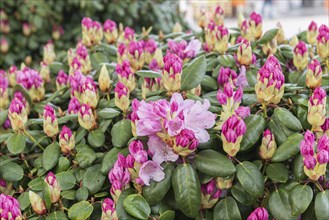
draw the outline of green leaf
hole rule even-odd
[[[297,219],[298,217],[292,215],[292,210],[289,201],[289,195],[287,191],[282,188],[280,189],[275,191],[271,193],[269,200],[269,208],[271,212],[275,219]]]
[[[23,192],[17,199],[19,203],[20,210],[23,211],[30,205],[29,194],[28,192]]]
[[[110,170],[114,165],[114,164],[117,160],[117,156],[119,152],[125,156],[127,156],[129,153],[128,148],[118,148],[114,147],[108,152],[106,154],[102,162],[101,167],[101,172],[105,175],[107,175]]]
[[[75,186],[76,182],[76,178],[75,177],[72,173],[65,171],[63,172],[59,172],[61,173],[56,174],[56,177],[60,185],[62,190],[66,190],[71,189]]]
[[[272,181],[282,183],[288,182],[287,181],[289,177],[289,171],[285,165],[281,163],[271,163],[273,164],[269,164],[266,169],[266,174]]]
[[[1,166],[0,167],[0,175],[2,179],[11,182],[13,182],[21,180],[23,178],[24,172],[22,168],[22,167],[17,164],[13,162],[9,162],[5,164]]]
[[[276,116],[280,121],[283,125],[290,129],[295,131],[299,131],[303,129],[302,125],[298,119],[288,110],[283,108],[276,108],[274,111],[274,113]]]
[[[222,154],[213,150],[206,150],[202,151],[196,155],[194,160],[194,164],[198,170],[208,175],[215,177],[219,176],[223,177],[231,175],[235,173],[236,169],[232,161]]]
[[[294,156],[299,152],[299,148],[301,140],[304,138],[303,135],[299,134],[300,133],[296,133],[288,137],[284,143],[280,145],[274,154],[272,160],[274,162],[281,162],[286,160]]]
[[[329,219],[329,190],[324,190],[326,191],[320,192],[316,195],[315,202],[315,213],[318,220],[322,220]]]
[[[306,83],[306,71],[302,72],[296,71],[295,72],[289,73],[289,74],[288,78],[290,83],[297,84],[299,86],[305,87]]]
[[[41,191],[43,189],[43,185],[44,181],[43,178],[39,177],[36,178],[32,180],[28,183],[29,188],[34,191]]]
[[[103,119],[110,119],[114,118],[120,114],[120,112],[112,108],[105,108],[99,111],[98,112],[98,116]]]
[[[158,182],[152,180],[149,186],[144,185],[143,190],[143,195],[146,200],[151,206],[157,204],[162,201],[164,197],[170,188],[171,186],[172,173],[174,169],[174,168],[173,164],[167,164],[164,169],[165,177],[162,181]]]
[[[46,147],[45,151],[43,152],[42,161],[43,168],[47,171],[53,169],[51,168],[55,167],[58,162],[58,161],[60,154],[60,147],[58,143],[56,142],[54,142]]]
[[[7,120],[8,116],[8,110],[1,110],[0,113],[0,125],[1,127],[6,120]]]
[[[296,185],[290,190],[289,197],[289,201],[291,205],[293,215],[297,215],[303,213],[308,207],[312,200],[313,196],[313,191],[311,187],[307,185]]]
[[[159,220],[174,220],[175,218],[175,212],[171,210],[168,210],[160,214]]]
[[[254,68],[250,69],[246,71],[246,76],[248,83],[250,87],[254,87],[255,86],[257,82],[257,78],[258,70]]]
[[[205,75],[201,83],[202,89],[206,90],[207,91],[211,91],[218,90],[218,84],[216,80],[212,77],[207,75]]]
[[[20,133],[16,133],[14,134],[13,134],[8,138],[7,143],[8,151],[13,154],[16,155],[20,153],[25,149],[26,143],[26,139],[24,135]]]
[[[258,198],[262,196],[263,196],[264,190],[264,181],[263,176],[256,165],[248,161],[245,161],[237,165],[237,177],[239,181],[243,187],[246,192],[257,197]]]
[[[94,151],[91,149],[87,147],[77,151],[79,152],[76,155],[75,159],[78,163],[81,168],[86,168],[92,164],[96,159],[97,157]]]
[[[235,56],[229,55],[220,55],[218,58],[219,63],[221,66],[228,67],[232,68],[236,66],[236,61],[234,57]]]
[[[60,156],[59,159],[58,163],[55,169],[55,173],[60,173],[58,172],[66,171],[70,166],[70,162],[66,157]]]
[[[229,196],[224,199],[220,200],[217,204],[214,209],[214,219],[237,220],[240,220],[241,218],[240,212],[239,210],[236,201],[231,197]]]
[[[241,151],[245,151],[255,146],[255,144],[257,141],[261,136],[265,128],[265,122],[264,118],[260,115],[250,115],[249,117],[245,119],[246,127],[246,132],[243,136],[241,143]]]
[[[147,202],[141,195],[137,194],[133,194],[126,197],[123,202],[123,206],[127,213],[136,218],[142,220],[147,219],[151,212],[151,209],[148,203]]]
[[[100,164],[96,164],[96,165],[89,167],[86,171],[83,177],[82,182],[83,186],[87,188],[88,189],[90,194],[92,195],[96,193],[101,189],[103,185],[105,180],[105,176],[101,173],[101,169],[100,171],[101,166]]]
[[[231,192],[234,198],[239,202],[245,205],[253,205],[256,201],[257,198],[256,198],[249,194],[245,192],[241,184],[240,183],[236,183],[231,189]]]
[[[185,91],[188,90],[192,89],[199,85],[202,81],[205,75],[207,63],[206,65],[206,59],[204,55],[192,60],[193,61],[189,63],[189,65],[184,68],[182,72],[181,81],[181,90]]]
[[[74,121],[73,120],[77,121],[78,117],[78,115],[76,114],[72,114],[68,115],[58,118],[58,124],[64,124],[70,121]]]
[[[141,77],[152,78],[162,78],[162,77],[161,73],[151,70],[140,70],[135,73],[135,74]]]
[[[49,65],[50,71],[52,74],[57,75],[60,70],[68,71],[67,70],[67,68],[65,67],[63,63],[59,62],[55,62],[57,61],[53,62]]]
[[[265,32],[261,39],[260,38],[257,42],[257,44],[265,44],[271,41],[277,34],[279,29],[278,28],[275,28],[271,29]]]
[[[82,201],[75,204],[69,209],[68,213],[68,217],[73,220],[84,220],[88,218],[91,214],[93,211],[93,207],[89,202],[85,201]]]
[[[97,130],[94,130],[90,132],[89,131],[88,138],[88,142],[92,147],[97,148],[103,146],[103,145],[105,141],[105,136],[103,131],[99,129],[95,129]]]
[[[127,213],[123,206],[123,203],[126,197],[130,195],[135,193],[136,191],[135,189],[129,188],[127,189],[125,189],[120,195],[118,200],[116,204],[116,208],[117,214],[119,219],[130,220],[135,220],[135,218],[134,218]]]
[[[83,201],[87,200],[87,199],[89,195],[88,189],[86,187],[82,187],[80,188],[76,191],[76,192],[75,196],[78,201]]]
[[[132,134],[131,121],[129,120],[123,119],[125,120],[118,121],[113,127],[111,131],[112,141],[113,146],[121,148],[127,146],[128,141],[132,138]]]
[[[51,213],[46,217],[46,220],[68,220],[67,216],[64,212],[60,211],[56,211]]]
[[[201,203],[201,196],[200,183],[197,174],[195,170],[191,164],[179,164],[174,171],[172,179],[172,184],[174,192],[176,202],[180,210],[187,216],[191,218],[195,218],[198,215]]]
[[[293,175],[295,176],[296,180],[305,180],[307,177],[304,172],[304,166],[303,159],[302,155],[298,154],[294,159],[293,161],[292,168]]]
[[[76,199],[76,195],[75,197],[76,191],[74,190],[65,190],[61,192],[62,199],[63,198],[68,200],[72,200],[72,201]]]

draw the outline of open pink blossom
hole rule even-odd
[[[156,163],[160,164],[163,162],[170,162],[168,161],[174,162],[178,159],[178,155],[173,152],[171,147],[170,147],[159,138],[160,137],[154,136],[150,136],[150,137],[147,143],[148,147],[149,153],[152,157],[153,161],[158,162]]]
[[[151,160],[146,162],[141,166],[139,173],[139,176],[145,185],[150,185],[150,180],[154,179],[153,180],[158,182],[164,179],[165,175],[163,171],[163,168],[156,162]]]

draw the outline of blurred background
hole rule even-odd
[[[160,30],[165,34],[171,32],[178,22],[184,30],[200,31],[198,24],[201,9],[211,14],[219,4],[225,10],[225,27],[237,27],[237,17],[241,12],[246,18],[251,12],[255,11],[263,15],[263,30],[265,31],[274,27],[280,22],[288,38],[306,29],[312,20],[319,24],[329,24],[329,0],[0,0],[0,70],[14,64],[19,65],[21,61],[30,62],[32,58],[37,61],[41,54],[43,45],[50,40],[54,41],[56,50],[66,50],[74,45],[81,36],[81,19],[86,16],[103,23],[107,19],[111,19],[126,26],[132,27],[139,33],[143,27],[152,27],[152,33],[158,34]]]

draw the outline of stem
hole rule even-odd
[[[38,143],[37,142],[34,138],[34,137],[29,134],[26,130],[24,130],[24,134],[29,138],[31,139],[29,140],[31,140],[36,144],[37,144],[38,147],[44,151],[45,150],[44,147],[43,147]]]
[[[321,184],[318,183],[320,182],[315,182],[315,186],[322,192],[324,192],[324,189],[322,188]]]
[[[263,102],[262,101],[262,105],[264,117],[266,120],[267,116],[267,108],[265,103]]]

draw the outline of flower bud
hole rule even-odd
[[[266,62],[258,72],[257,78],[257,82],[255,86],[256,96],[257,94],[257,99],[261,102],[266,104],[266,105],[270,103],[277,104],[279,103],[283,95],[284,91],[284,76],[279,62],[275,56],[271,55],[270,55]]]
[[[43,48],[43,60],[46,64],[50,65],[54,61],[56,57],[54,49],[54,43],[53,45],[52,41],[49,41]]]
[[[78,114],[78,119],[80,126],[88,130],[93,129],[91,128],[95,127],[96,123],[94,116],[92,112],[92,110],[89,105],[85,104],[82,104],[79,109]]]
[[[300,41],[296,46],[294,49],[293,58],[293,62],[295,66],[298,70],[303,70],[307,67],[308,61],[308,50],[306,44],[302,41]]]
[[[44,215],[47,211],[45,204],[45,203],[40,196],[32,191],[29,191],[29,199],[33,210],[36,214],[40,215]]]
[[[143,66],[145,62],[145,55],[143,49],[143,45],[141,41],[131,41],[128,45],[128,51],[127,56],[131,66],[133,72],[135,72],[141,69]]]
[[[278,22],[277,24],[278,30],[277,36],[276,37],[278,44],[282,44],[285,40],[285,36],[284,31],[282,27],[281,23]]]
[[[277,50],[277,37],[275,37],[268,42],[269,43],[263,44],[262,49],[264,54],[268,55],[271,54],[275,54]]]
[[[124,83],[118,82],[114,90],[115,94],[115,102],[116,106],[122,110],[124,112],[126,112],[128,108],[130,103],[129,96],[129,92],[128,88],[123,84]]]
[[[81,91],[81,99],[83,104],[87,104],[88,105],[92,108],[95,109],[98,103],[99,98],[97,86],[91,77],[86,77],[82,79],[80,83],[82,84]]]
[[[173,151],[181,156],[185,157],[189,155],[195,151],[196,150],[199,143],[198,138],[197,140],[193,132],[187,129],[183,129],[175,138],[175,143],[174,141]]]
[[[25,36],[27,37],[31,35],[32,31],[32,25],[26,22],[25,21],[22,25],[22,31],[24,35]]]
[[[101,70],[100,69],[100,74],[98,80],[99,87],[102,92],[110,91],[109,90],[111,85],[110,78],[108,71],[105,64],[103,64]]]
[[[205,39],[206,43],[210,50],[213,50],[220,53],[220,54],[224,54],[228,49],[228,44],[229,34],[228,29],[223,26],[217,26],[212,20],[208,25],[207,29],[205,31]]]
[[[241,34],[243,38],[249,41],[253,41],[254,40],[253,38],[249,24],[249,21],[248,20],[244,20],[239,27],[240,27]]]
[[[243,39],[242,42],[237,51],[237,60],[240,65],[247,65],[247,66],[251,64],[252,62],[252,51],[251,47],[250,42],[245,39]]]
[[[218,201],[221,194],[221,190],[216,187],[216,181],[217,180],[213,179],[212,180],[205,184],[202,184],[201,187],[201,205],[202,209],[209,209],[213,207]]]
[[[62,128],[62,131],[60,132],[59,139],[59,144],[61,148],[61,152],[64,154],[68,154],[74,149],[75,145],[75,138],[70,129],[64,125]]]
[[[267,220],[269,219],[269,215],[267,210],[265,208],[259,207],[257,208],[248,216],[247,220]]]
[[[308,105],[308,112],[307,119],[310,124],[314,127],[318,127],[324,124],[326,116],[326,93],[324,89],[320,87],[317,87],[314,91],[309,100]]]
[[[203,29],[205,28],[208,22],[208,17],[207,17],[205,9],[201,9],[200,12],[200,16],[198,18],[198,26]]]
[[[172,30],[172,33],[178,33],[183,31],[183,29],[180,23],[178,22],[176,22]]]
[[[277,148],[277,147],[274,136],[268,128],[267,130],[265,130],[263,134],[262,143],[259,150],[259,154],[262,159],[267,160],[271,159],[275,152]]]
[[[47,105],[44,107],[43,126],[44,131],[48,137],[52,137],[56,135],[57,134],[59,129],[58,126],[58,122],[55,113],[54,109],[49,105]]]
[[[301,141],[300,146],[300,152],[303,157],[305,157],[309,155],[312,156],[314,155],[314,135],[311,131],[307,130],[304,135],[304,139]]]
[[[8,74],[9,72],[9,83],[12,87],[16,85],[16,77],[18,70],[16,66],[14,65],[12,65],[9,69]]]
[[[173,54],[169,53],[164,58],[164,66],[162,74],[163,76],[162,80],[164,86],[167,91],[176,91],[180,89],[181,83],[181,78],[183,62],[182,61],[179,57]]]
[[[51,202],[54,203],[55,203],[59,201],[60,197],[61,188],[58,181],[57,180],[55,175],[51,172],[49,172],[46,177],[45,180],[45,182],[49,188],[49,190],[51,198]]]
[[[328,26],[324,25],[321,25],[319,29],[319,33],[317,37],[317,51],[319,56],[323,59],[325,59],[329,57],[329,30]]]
[[[102,213],[101,220],[118,220],[118,219],[115,207],[115,203],[109,198],[105,198],[102,204]]]
[[[230,117],[223,123],[222,130],[221,139],[222,137],[224,151],[231,156],[235,156],[240,149],[240,145],[243,136],[246,131],[246,126],[243,120],[238,118],[236,115],[233,115]]]
[[[261,15],[254,12],[253,11],[250,15],[249,20],[249,24],[250,32],[253,37],[255,40],[259,39],[262,35],[262,19]]]
[[[64,33],[64,30],[62,26],[60,25],[55,25],[57,24],[53,25],[52,30],[52,37],[55,41],[60,39],[61,35],[65,34]]]
[[[0,40],[0,52],[4,54],[8,52],[9,48],[9,44],[6,38],[5,37],[1,37]]]
[[[321,127],[322,130],[324,134],[328,136],[329,138],[329,118],[326,118],[326,119],[322,126]]]
[[[116,67],[116,72],[118,75],[119,81],[122,82],[128,89],[130,94],[135,88],[136,86],[136,80],[130,64],[128,60],[125,60],[121,63],[123,64],[117,64]]]
[[[313,20],[308,27],[308,31],[306,33],[307,42],[312,45],[315,45],[317,38],[318,34],[317,25]]]
[[[77,114],[79,110],[81,105],[80,104],[80,103],[76,97],[72,97],[69,103],[68,108],[68,114]]]
[[[143,41],[142,41],[144,53],[145,55],[145,61],[148,65],[154,57],[154,55],[156,51],[158,48],[157,49],[157,44],[155,40],[151,38],[152,39],[150,39]]]
[[[24,105],[19,99],[15,98],[11,101],[11,103],[9,107],[8,116],[10,120],[12,129],[15,131],[23,130],[25,129],[25,125],[27,121],[27,113]]]
[[[216,25],[224,25],[224,10],[218,5],[215,10],[214,17],[214,21]]]
[[[317,155],[317,160],[319,164],[325,164],[329,162],[329,155],[328,151],[324,150],[322,150],[318,152]]]
[[[57,90],[59,90],[65,87],[66,85],[67,87],[68,81],[68,75],[62,70],[61,69],[58,73],[57,77],[56,78],[56,86]]]
[[[84,74],[86,74],[90,72],[92,68],[90,59],[87,48],[81,43],[79,43],[77,44],[76,55],[81,65],[81,72]]]
[[[223,189],[221,190],[230,189],[232,187],[234,178],[234,174],[233,176],[223,177],[216,177],[216,185],[218,189]]]
[[[3,220],[22,220],[23,218],[23,216],[22,216],[19,203],[17,199],[9,195],[1,194],[0,195],[0,219]]]
[[[159,91],[163,86],[162,87],[162,82],[161,78],[149,78],[145,77],[142,86],[142,95],[143,99],[146,99],[147,94],[151,92]]]
[[[289,44],[292,48],[295,48],[299,42],[299,40],[297,36],[298,35],[295,35],[290,39]]]
[[[45,93],[44,82],[39,73],[36,71],[32,69],[25,67],[25,68],[17,73],[17,84],[18,84],[24,87],[28,92],[30,96],[33,101],[39,101],[43,99]]]
[[[107,43],[112,44],[112,43],[117,42],[116,41],[118,37],[118,32],[117,25],[114,21],[107,19],[104,24],[103,26],[105,39],[106,39]]]
[[[82,27],[82,42],[85,46],[90,47],[90,46],[100,44],[103,37],[103,30],[102,25],[98,22],[91,19],[87,17],[86,17],[84,18],[83,18],[81,23]]]
[[[223,87],[226,83],[230,83],[233,87],[236,86],[236,81],[238,76],[236,72],[233,70],[229,68],[226,68],[222,66],[220,69],[217,80],[218,84]]]
[[[42,79],[47,83],[51,82],[50,81],[50,69],[48,65],[44,62],[42,61],[40,65],[41,66],[40,73]]]
[[[322,71],[321,64],[315,59],[311,61],[311,62],[308,66],[307,72],[306,75],[306,84],[308,88],[315,89],[316,87],[320,87],[322,82]]]

